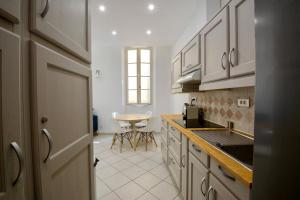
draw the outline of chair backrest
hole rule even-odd
[[[146,129],[151,130],[149,131],[154,131],[155,129],[155,121],[153,117],[151,117],[148,121],[147,119]]]
[[[112,112],[112,127],[114,132],[119,133],[121,130],[121,126],[118,120],[115,119],[116,116],[120,114],[117,112]]]

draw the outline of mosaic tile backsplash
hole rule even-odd
[[[227,125],[227,121],[234,121],[234,128],[238,130],[244,131],[248,133],[254,134],[254,126],[255,96],[255,87],[250,87],[248,88],[242,88],[226,90],[211,91],[198,93],[194,93],[190,95],[190,98],[197,97],[197,105],[203,108],[205,115],[205,119],[221,124],[225,126]],[[237,106],[237,102],[238,98],[250,98],[250,108],[240,107]]]

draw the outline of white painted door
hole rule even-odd
[[[255,72],[255,35],[254,12],[254,0],[232,0],[229,5],[230,11],[230,51],[229,55],[230,71],[230,76],[232,77],[250,74]]]
[[[20,19],[20,0],[0,0],[0,15],[10,21],[14,23],[19,23]]]
[[[93,156],[93,147],[92,143],[93,137],[92,127],[91,96],[91,70],[88,68],[36,43],[32,43],[32,75],[33,124],[33,157],[35,169],[34,169],[37,187],[36,191],[39,200],[94,200],[94,179]]]
[[[189,153],[189,167],[188,186],[189,189],[188,194],[188,200],[205,200],[206,198],[207,189],[208,181],[208,171],[204,165],[191,153]]]
[[[24,199],[24,183],[23,179],[24,163],[22,139],[21,116],[21,86],[20,82],[21,78],[20,69],[20,38],[12,33],[0,28],[0,98],[1,96],[0,103],[0,129],[1,127],[0,136],[0,200],[20,200]]]
[[[172,63],[172,89],[176,89],[181,87],[181,84],[179,84],[176,82],[181,76],[181,53],[179,53],[174,59]]]
[[[202,83],[209,82],[224,79],[228,79],[229,75],[228,59],[227,58],[229,49],[229,45],[228,16],[228,7],[226,7],[208,24],[205,26],[201,32],[201,41],[202,49],[201,53],[202,67]]]
[[[70,1],[64,0],[31,0],[32,7],[31,16],[31,30],[42,37],[72,53],[85,61],[90,62],[91,57],[90,52],[90,25],[89,0],[74,0]]]
[[[201,62],[200,61],[200,35],[198,35],[191,41],[190,41],[182,51],[182,73],[185,74],[194,70],[201,67],[200,66]]]

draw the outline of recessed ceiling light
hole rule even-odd
[[[117,35],[117,31],[113,30],[112,33],[112,35]]]
[[[148,7],[149,10],[152,11],[155,9],[155,5],[153,4],[149,4]]]
[[[106,7],[103,5],[101,5],[100,4],[99,9],[101,12],[105,12],[106,11]]]
[[[152,31],[151,30],[147,30],[146,33],[147,35],[151,35],[152,33]]]

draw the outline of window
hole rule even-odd
[[[126,80],[127,100],[127,104],[151,104],[152,89],[151,86],[152,56],[152,52],[151,48],[127,48],[125,54],[126,62]]]

